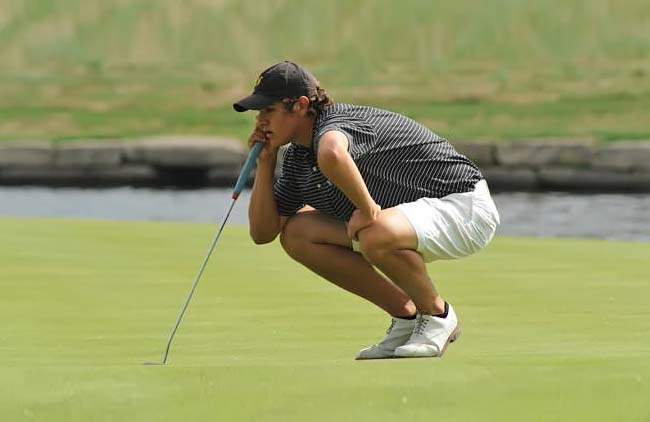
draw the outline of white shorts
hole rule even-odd
[[[499,214],[490,194],[486,180],[481,180],[475,186],[475,190],[470,192],[450,194],[442,198],[422,198],[414,202],[401,204],[396,207],[406,216],[417,234],[418,242],[417,250],[423,257],[426,262],[442,259],[456,259],[468,256],[481,250],[491,241],[500,222]],[[359,250],[358,242],[353,242],[353,250]]]

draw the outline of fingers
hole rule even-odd
[[[265,132],[260,129],[261,128],[256,127],[250,136],[248,140],[248,144],[249,150],[255,144],[253,143],[259,142],[266,143],[267,141],[267,136]]]
[[[270,132],[264,131],[257,125],[249,137],[248,142],[248,148],[251,149],[255,143],[260,142],[264,144],[264,145],[258,157],[258,163],[263,162],[274,159],[277,155],[278,148],[272,145],[269,138]]]
[[[356,234],[353,228],[348,224],[347,229],[347,236],[352,240],[356,240]]]
[[[359,233],[365,229],[373,225],[378,219],[379,214],[381,211],[381,207],[376,204],[373,207],[374,216],[370,217],[363,214],[360,209],[355,209],[347,225],[347,233],[348,237],[352,240],[358,240]]]
[[[360,221],[358,210],[355,210],[352,216],[347,225],[347,233],[348,237],[352,240],[358,240],[358,234],[364,227],[362,221]]]
[[[357,222],[359,218],[358,217],[358,210],[355,210],[352,214],[352,215],[349,221],[346,228],[348,237],[352,240],[356,240],[356,236],[358,232],[359,229],[357,228],[358,224]]]

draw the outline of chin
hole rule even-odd
[[[295,141],[292,140],[292,139],[285,139],[287,140],[279,141],[278,144],[280,146],[286,145]]]

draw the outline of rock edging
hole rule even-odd
[[[650,141],[621,141],[610,144],[598,144],[588,139],[532,139],[512,142],[475,141],[471,140],[453,143],[456,149],[476,162],[492,187],[499,190],[536,191],[546,191],[550,190],[588,192],[650,192]]]
[[[177,136],[160,136],[128,140],[99,140],[56,144],[45,141],[0,142],[0,185],[99,186],[133,185],[140,186],[178,186],[187,187],[210,186],[232,186],[247,155],[246,149],[239,140],[217,137]],[[589,139],[552,139],[546,138],[503,142],[488,140],[461,140],[452,142],[456,149],[470,158],[479,166],[493,190],[541,191],[545,190],[607,192],[650,192],[650,141],[622,141],[610,144],[597,144]]]
[[[14,142],[0,143],[0,184],[9,185],[32,184],[55,186],[102,186],[125,185],[150,186],[189,186],[226,185],[235,181],[247,154],[245,147],[238,140],[215,137],[196,137],[162,136],[127,140],[101,140],[56,144],[40,141]]]

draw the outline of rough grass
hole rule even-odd
[[[160,359],[165,341],[215,228],[205,224],[155,223],[2,218],[0,320],[0,406],[3,420],[94,421],[112,420],[155,421],[175,420],[296,421],[431,419],[500,421],[607,420],[646,421],[650,416],[647,399],[650,393],[650,338],[648,243],[637,243],[497,237],[488,250],[466,260],[433,264],[428,267],[438,286],[455,305],[465,329],[462,338],[449,349],[444,359],[357,362],[352,359],[357,349],[380,338],[387,319],[370,305],[326,283],[285,257],[277,244],[256,247],[248,238],[244,227],[230,226],[225,230],[174,343],[168,367],[141,366],[144,361]]]
[[[646,111],[650,98],[650,7],[645,0],[628,0],[624,4],[611,0],[520,0],[458,1],[405,0],[398,4],[390,0],[276,1],[262,4],[232,0],[192,0],[180,3],[170,0],[58,1],[0,0],[0,139],[42,137],[53,139],[125,136],[153,133],[221,133],[245,138],[251,119],[230,116],[229,103],[248,92],[259,71],[269,64],[287,58],[302,62],[312,70],[339,101],[366,102],[423,118],[435,130],[449,137],[478,136],[506,138],[547,135],[592,136],[602,140],[649,137]]]

